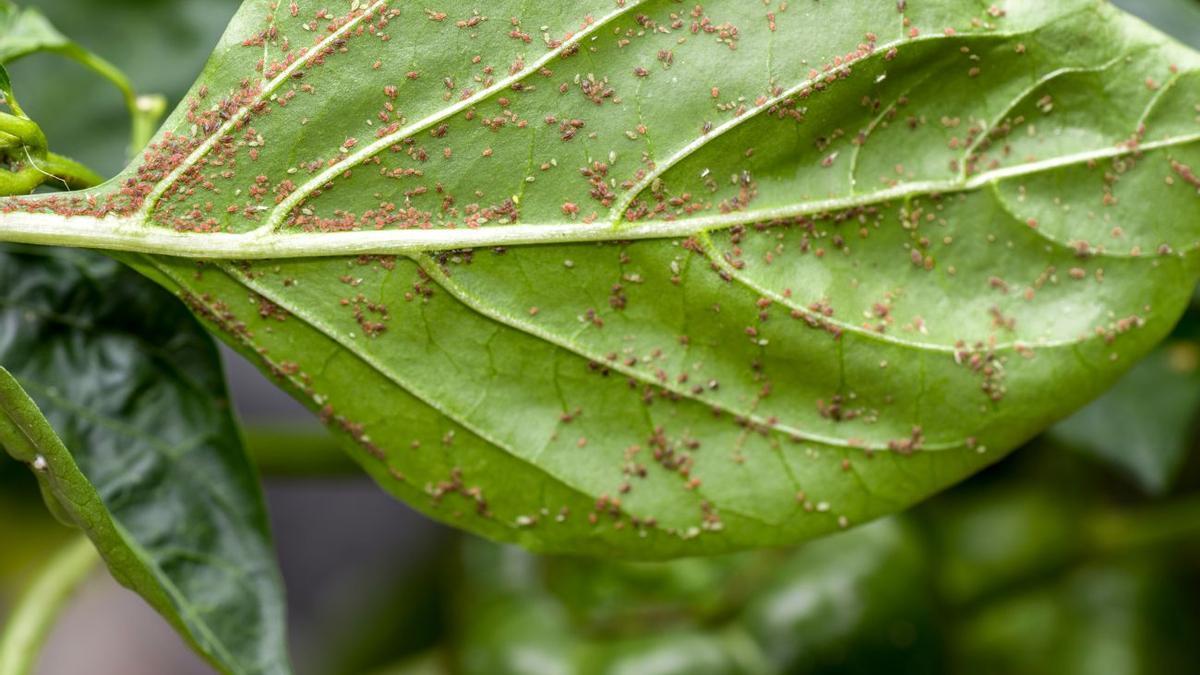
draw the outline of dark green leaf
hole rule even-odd
[[[235,673],[286,673],[283,594],[271,547],[267,521],[255,472],[245,457],[227,402],[216,348],[175,299],[113,261],[93,254],[48,250],[0,249],[0,360],[17,378],[3,372],[0,401],[7,416],[0,417],[0,436],[9,452],[35,469],[47,499],[64,520],[83,529],[102,552],[114,576],[144,596],[206,657],[223,670]]]
[[[792,3],[789,8],[716,0],[694,10],[666,1],[634,0],[421,8],[380,0],[336,8],[309,1],[244,4],[195,88],[148,153],[116,182],[86,195],[9,201],[0,237],[212,259],[308,258],[312,260],[196,263],[143,255],[137,267],[184,297],[216,329],[322,415],[387,489],[440,518],[480,533],[546,550],[656,558],[783,544],[835,531],[901,509],[971,474],[1100,394],[1170,330],[1194,287],[1198,167],[1200,57],[1119,11],[1089,0],[990,7],[974,1]]]

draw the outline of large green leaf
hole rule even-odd
[[[226,398],[219,361],[213,343],[173,297],[112,260],[91,253],[0,248],[0,362],[13,373],[0,369],[0,445],[35,469],[48,503],[63,520],[82,529],[98,547],[115,577],[145,597],[206,657],[223,670],[235,673],[279,673],[287,671],[282,591],[257,478],[245,456]]]
[[[1099,394],[1171,329],[1192,289],[1200,64],[1196,54],[1101,2],[935,0],[763,3],[717,0],[697,6],[654,0],[418,7],[382,0],[329,3],[252,0],[243,6],[195,88],[145,156],[116,181],[89,194],[7,201],[0,238],[103,247],[138,253],[137,267],[185,297],[196,312],[339,430],[358,459],[394,494],[449,522],[536,549],[660,557],[778,544],[823,534],[897,510],[964,478]],[[262,262],[199,263],[148,254]]]

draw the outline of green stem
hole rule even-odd
[[[48,145],[45,135],[36,123],[27,118],[0,112],[0,132],[16,138],[23,145],[33,148],[35,153],[42,153]]]
[[[121,70],[106,60],[84,49],[77,47],[62,50],[62,54],[72,59],[108,80],[119,89],[130,112],[137,111],[137,96],[131,83]]]
[[[47,157],[40,166],[40,168],[66,184],[68,190],[79,190],[94,187],[104,182],[104,178],[99,174],[76,160],[50,152]]]
[[[14,172],[0,170],[0,195],[28,195],[41,185],[45,183],[68,190],[77,190],[93,187],[103,182],[103,178],[87,167],[71,159],[52,153],[47,153],[44,157],[35,159],[32,155],[27,157],[24,168]]]
[[[25,167],[17,171],[0,171],[0,195],[23,195],[28,194],[45,182],[59,183],[67,190],[77,190],[96,186],[104,181],[101,176],[79,162],[48,151],[46,137],[38,125],[27,118],[0,112],[0,139],[4,153],[10,161]]]
[[[34,671],[39,655],[61,611],[73,594],[97,565],[100,559],[96,549],[86,537],[80,537],[58,553],[25,594],[11,615],[0,639],[0,675],[28,675]]]
[[[137,98],[135,104],[135,108],[131,110],[132,120],[132,133],[130,151],[131,158],[136,158],[137,154],[149,144],[157,130],[160,123],[167,110],[167,99],[160,95],[145,95]]]

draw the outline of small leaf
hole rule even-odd
[[[85,194],[8,200],[0,238],[131,251],[139,269],[182,296],[199,316],[319,413],[381,484],[434,516],[476,532],[542,550],[657,558],[785,544],[825,534],[902,509],[974,473],[1102,393],[1171,330],[1195,283],[1200,57],[1110,6],[1089,0],[988,5],[971,0],[792,3],[788,7],[719,0],[696,7],[644,0],[543,3],[498,2],[479,9],[358,0],[345,6],[301,0],[244,3],[197,85],[144,156],[113,183]]]
[[[959,607],[1002,596],[1032,579],[1040,580],[1084,559],[1086,554],[1094,552],[1092,524],[1097,520],[1096,508],[1084,509],[1098,500],[1045,488],[1055,482],[1045,477],[1019,476],[998,487],[959,490],[934,500],[924,509],[932,518],[930,529],[938,546],[930,554],[938,560],[938,594],[948,606]],[[1054,452],[1055,448],[1045,448],[1041,452]],[[1037,448],[1029,448],[1026,452],[1038,452]],[[1088,481],[1085,474],[1080,482]]]
[[[90,253],[0,249],[0,361],[14,372],[0,371],[0,441],[12,455],[34,468],[48,502],[62,519],[84,530],[100,550],[115,577],[148,599],[206,659],[230,673],[287,673],[282,590],[271,547],[266,516],[255,472],[248,462],[227,404],[218,356],[210,340],[171,296],[112,261]]]

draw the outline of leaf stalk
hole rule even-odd
[[[85,537],[79,537],[61,550],[51,561],[25,594],[10,617],[0,638],[0,675],[29,675],[34,672],[40,654],[61,612],[76,591],[98,565],[100,557],[92,543]]]

